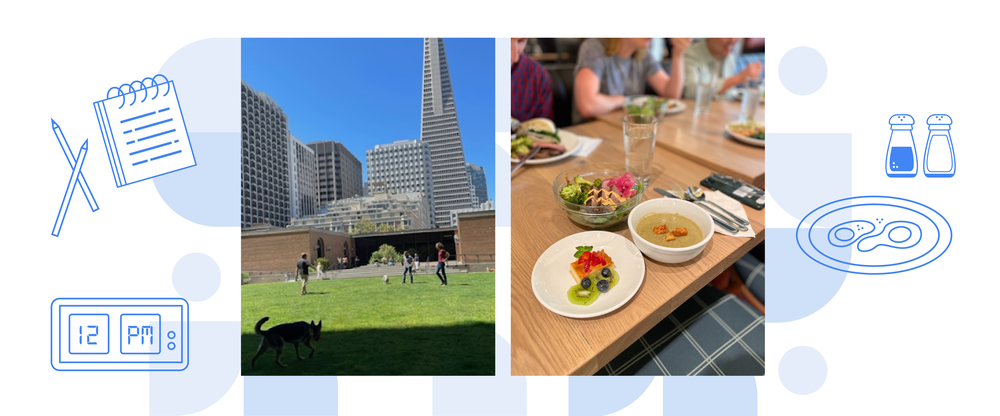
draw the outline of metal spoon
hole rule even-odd
[[[726,222],[732,226],[737,228],[741,231],[747,231],[748,228],[739,223],[733,221],[724,215],[704,204],[699,200],[693,196],[689,189],[688,191],[684,193],[684,199],[689,201],[705,209],[714,214],[713,217],[717,217]]]
[[[745,225],[751,224],[746,220],[736,215],[722,207],[712,201],[706,199],[703,192],[701,188],[696,188],[688,187],[687,192],[691,194],[693,198],[703,202],[707,202],[713,205],[726,214],[738,223]]]

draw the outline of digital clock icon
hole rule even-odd
[[[189,353],[189,304],[182,298],[60,298],[53,301],[51,307],[51,345],[50,354],[52,368],[61,371],[179,371],[187,368]]]

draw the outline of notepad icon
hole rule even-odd
[[[195,166],[196,162],[173,82],[159,74],[153,77],[111,88],[104,99],[93,104],[100,126],[106,152],[114,174],[117,187],[123,186]]]

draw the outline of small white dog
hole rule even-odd
[[[389,284],[389,280],[388,275],[384,275],[383,278],[383,283],[385,284]]]

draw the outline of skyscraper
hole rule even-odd
[[[381,144],[372,149],[366,151],[367,179],[368,186],[374,186],[390,192],[399,193],[420,192],[428,202],[429,209],[433,210],[433,196],[431,190],[431,167],[430,152],[427,143],[419,140],[401,140],[388,144]]]
[[[314,151],[318,161],[318,174],[319,204],[324,205],[340,199],[364,195],[362,184],[363,183],[361,163],[342,143],[334,141],[322,141],[307,144]]]
[[[471,208],[473,204],[469,178],[465,164],[465,160],[446,55],[444,40],[437,38],[425,38],[424,44],[421,135],[421,140],[427,143],[430,151],[432,182],[432,197],[434,202],[435,222],[438,226],[445,227],[450,223],[450,211],[460,209]]]
[[[467,172],[469,176],[471,185],[470,191],[473,198],[472,202],[474,206],[484,203],[488,200],[488,196],[487,181],[485,171],[483,167],[470,163],[466,163]]]
[[[242,81],[242,132],[241,143],[242,149],[241,204],[241,226],[245,228],[258,223],[268,223],[274,226],[283,227],[289,223],[291,194],[289,172],[289,144],[288,117],[276,103],[264,93],[255,91]]]
[[[317,183],[317,159],[314,151],[294,136],[289,133],[289,157],[291,194],[293,197],[291,201],[290,214],[292,218],[314,215],[318,204],[317,197],[318,192]]]

